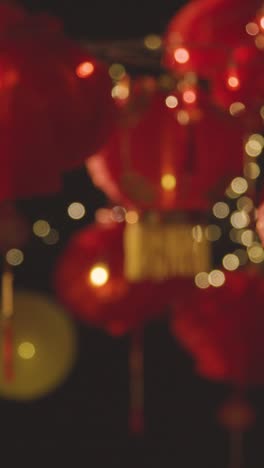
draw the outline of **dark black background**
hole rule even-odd
[[[166,321],[147,325],[145,333],[145,396],[146,430],[144,438],[130,436],[127,427],[129,388],[127,360],[130,338],[112,339],[102,332],[77,323],[80,345],[79,359],[70,377],[64,386],[51,395],[39,401],[25,404],[0,400],[0,460],[12,467],[17,459],[17,466],[25,467],[33,462],[35,466],[63,466],[68,462],[71,467],[85,466],[97,468],[111,466],[135,467],[224,468],[228,467],[228,435],[217,424],[215,415],[219,405],[230,392],[227,387],[202,380],[195,376],[191,359],[176,344],[170,335]],[[60,232],[60,242],[54,246],[48,246],[32,235],[31,241],[25,251],[25,261],[16,271],[16,285],[53,293],[50,279],[56,257],[71,234],[93,220],[95,210],[107,202],[103,194],[93,187],[84,169],[65,177],[64,191],[56,197],[19,202],[18,207],[32,223],[37,219],[46,219]],[[88,40],[137,38],[153,32],[161,33],[165,30],[167,22],[183,1],[127,1],[57,0],[24,0],[19,3],[33,10],[45,10],[55,14],[64,20],[66,31],[75,38],[84,38]],[[262,390],[255,390],[249,397],[258,410],[257,426],[246,436],[245,451],[247,460],[244,468],[264,467],[264,458],[262,454],[263,406]],[[80,201],[85,205],[87,214],[82,221],[72,221],[67,214],[67,205],[73,201]]]

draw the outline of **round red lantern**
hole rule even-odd
[[[250,47],[255,47],[254,40],[247,25],[251,25],[251,31],[253,23],[259,32],[259,28],[257,15],[262,5],[262,0],[254,0],[251,2],[242,2],[239,0],[193,0],[181,9],[170,22],[164,40],[165,51],[164,62],[167,67],[179,73],[194,72],[203,77],[208,78],[215,76],[229,65],[233,60],[233,54],[234,50],[239,49],[243,51]]]
[[[109,135],[114,115],[114,105],[111,96],[111,81],[106,68],[69,39],[65,38],[59,24],[55,20],[44,15],[31,16],[19,8],[0,4],[1,23],[0,84],[0,130],[1,134],[0,149],[0,199],[8,199],[25,198],[34,195],[42,195],[58,190],[61,182],[61,175],[64,171],[82,164],[84,158],[96,151]]]
[[[123,112],[127,112],[127,117],[112,134],[104,148],[96,155],[87,161],[87,166],[94,182],[109,195],[112,200],[123,205],[140,209],[167,211],[174,210],[203,211],[208,209],[217,196],[222,196],[232,178],[242,172],[243,158],[243,127],[229,115],[218,110],[205,102],[195,120],[191,119],[188,107],[177,109],[178,96],[174,93],[168,94],[158,91],[142,94],[133,107],[133,89],[132,87],[131,98]]]
[[[124,258],[122,241],[123,233],[123,226],[116,223],[109,224],[99,224],[85,229],[73,236],[58,262],[55,275],[55,287],[58,298],[72,313],[92,326],[100,327],[114,335],[121,335],[143,326],[145,322],[159,316],[162,312],[163,299],[160,291],[152,284],[147,282],[131,286],[124,276]]]
[[[262,277],[254,273],[238,272],[240,273],[225,273],[226,280],[223,286],[218,288],[212,287],[203,290],[193,287],[186,296],[184,307],[176,309],[172,325],[172,329],[177,338],[194,357],[197,372],[202,376],[208,379],[230,382],[239,388],[257,385],[264,385],[264,372],[263,361],[264,355],[263,334],[264,330],[263,303],[264,282]]]
[[[187,276],[210,269],[210,248],[203,231],[204,215],[216,198],[223,196],[231,179],[242,172],[243,160],[243,126],[229,115],[211,106],[203,96],[196,95],[194,88],[185,88],[182,94],[174,91],[168,92],[155,88],[151,81],[135,81],[129,98],[120,112],[120,124],[112,134],[107,144],[99,153],[87,161],[87,166],[95,184],[105,191],[114,202],[140,211],[139,221],[132,224],[128,220],[124,235],[125,257],[125,274],[130,281],[140,281],[144,279],[154,279],[159,281],[178,274]],[[193,229],[197,225],[201,235],[195,236]]]

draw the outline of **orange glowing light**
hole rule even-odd
[[[240,81],[239,81],[238,77],[231,75],[233,76],[229,76],[227,82],[229,87],[233,89],[237,89],[240,85]]]
[[[90,62],[86,61],[88,62],[84,62],[78,65],[76,69],[76,73],[79,78],[86,78],[90,76],[93,73],[94,69],[94,65]]]
[[[260,19],[260,25],[263,30],[264,30],[264,17],[263,15]]]
[[[177,62],[181,64],[187,63],[189,61],[190,57],[190,55],[187,49],[183,48],[177,48],[174,53],[174,57]]]
[[[190,104],[195,102],[196,100],[196,93],[192,90],[188,90],[184,91],[183,95],[183,99],[186,103]]]

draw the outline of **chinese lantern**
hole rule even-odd
[[[1,25],[0,84],[0,174],[0,200],[23,198],[51,193],[59,189],[62,172],[81,165],[85,158],[96,151],[109,135],[114,115],[114,106],[111,96],[111,82],[106,68],[69,39],[65,38],[57,21],[44,15],[31,16],[19,7],[0,4]]]
[[[104,329],[114,335],[121,335],[139,327],[159,314],[162,307],[162,298],[158,298],[157,290],[154,285],[148,282],[135,285],[128,283],[123,274],[124,264],[124,258],[122,241],[123,235],[123,226],[116,223],[100,224],[84,229],[72,237],[68,245],[58,261],[55,276],[55,287],[58,298],[66,307],[80,319],[90,324]]]
[[[122,241],[123,231],[123,226],[112,222],[108,224],[100,224],[84,229],[73,237],[58,261],[55,276],[55,289],[59,299],[69,311],[92,326],[100,327],[113,336],[119,336],[127,333],[131,333],[131,343],[129,359],[130,367],[130,411],[129,422],[131,431],[135,433],[142,433],[144,424],[143,411],[144,392],[143,387],[143,340],[142,331],[145,323],[158,317],[163,312],[164,299],[161,291],[149,282],[143,282],[137,285],[128,283],[124,276],[124,258]]]
[[[188,72],[196,72],[199,76],[210,79],[226,69],[233,58],[233,51],[238,50],[243,53],[249,48],[255,47],[254,40],[248,30],[247,25],[254,25],[259,30],[258,19],[259,11],[262,5],[262,0],[255,0],[241,3],[240,0],[192,0],[178,12],[171,21],[169,25],[165,36],[164,43],[165,50],[164,61],[165,65],[170,69],[175,71],[180,74]]]
[[[20,291],[15,293],[14,302],[15,312],[12,329],[9,329],[9,341],[7,342],[4,330],[7,325],[6,319],[1,319],[0,346],[2,350],[2,354],[6,354],[6,363],[9,367],[10,376],[7,380],[2,368],[0,372],[0,396],[7,399],[20,400],[29,400],[42,397],[54,390],[65,380],[71,370],[76,358],[76,335],[72,323],[65,315],[62,309],[45,296],[25,291]]]
[[[207,243],[201,226],[201,234],[197,243],[193,236],[193,227],[204,223],[204,215],[217,196],[222,196],[231,179],[242,172],[243,158],[243,129],[240,123],[227,114],[219,111],[205,101],[195,114],[195,118],[191,118],[187,108],[177,109],[176,94],[169,95],[153,88],[145,92],[142,85],[140,95],[135,98],[132,87],[130,98],[122,110],[119,127],[113,132],[107,144],[99,153],[87,161],[87,166],[94,182],[114,201],[128,208],[139,211],[140,217],[137,223],[127,223],[124,237],[125,247],[125,271],[129,280],[138,281],[149,278],[159,280],[178,273],[189,275],[199,271],[208,270],[210,262]]]
[[[192,288],[184,301],[184,307],[176,309],[172,325],[172,329],[176,337],[193,356],[197,372],[202,376],[209,379],[228,382],[241,389],[256,385],[264,385],[264,376],[263,361],[264,353],[263,338],[264,322],[262,310],[264,283],[262,277],[254,273],[238,272],[234,273],[225,273],[226,280],[222,287],[211,287],[204,289]]]
[[[264,89],[263,85],[264,67],[263,63],[264,55],[263,51],[257,50],[255,46],[252,50],[247,50],[244,54],[234,53],[234,65],[220,72],[213,82],[212,87],[212,94],[215,102],[225,108],[229,109],[232,114],[236,115],[243,111],[247,115],[253,116],[255,114],[259,121],[258,126],[260,127],[261,118],[260,111],[264,101]]]

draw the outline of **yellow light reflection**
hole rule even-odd
[[[214,270],[209,273],[208,278],[210,285],[214,287],[220,287],[224,285],[225,281],[225,277],[224,273],[220,270]]]
[[[251,138],[245,145],[245,150],[248,156],[252,157],[256,157],[260,155],[262,151],[263,147],[263,146],[259,140]]]
[[[230,211],[229,205],[224,202],[217,202],[213,207],[213,212],[214,216],[220,219],[224,219],[225,218],[229,215]]]
[[[207,289],[210,285],[208,278],[208,273],[204,272],[200,272],[195,276],[195,280],[194,280],[197,287],[201,289]]]
[[[245,110],[246,106],[241,102],[235,102],[231,104],[229,108],[229,111],[232,116],[235,116],[239,114]]]
[[[187,63],[189,61],[190,57],[190,55],[187,49],[183,48],[177,48],[174,53],[174,57],[176,61],[177,62],[181,64]]]
[[[264,261],[264,251],[262,247],[259,243],[255,243],[247,249],[248,255],[249,258],[252,263],[256,263],[256,264],[260,263]]]
[[[231,188],[233,192],[240,195],[246,192],[248,188],[248,183],[246,179],[241,177],[236,177],[231,183]]]
[[[15,249],[12,249],[8,250],[5,257],[8,264],[13,266],[17,266],[21,264],[24,260],[24,255],[22,251],[14,248]]]
[[[255,232],[249,229],[245,230],[244,230],[241,235],[241,243],[246,246],[249,247],[254,243],[255,239]]]
[[[32,359],[34,356],[36,352],[35,347],[32,343],[28,342],[23,342],[18,346],[17,350],[18,354],[22,359],[27,360]]]
[[[201,226],[199,225],[192,227],[192,236],[194,240],[198,243],[202,242],[203,238],[203,231]]]
[[[130,224],[136,224],[138,222],[139,218],[139,216],[137,212],[133,210],[131,210],[127,212],[125,218],[127,223]]]
[[[160,36],[154,34],[150,34],[144,38],[144,41],[145,47],[151,50],[156,50],[160,48],[162,44],[162,40],[161,40]]]
[[[237,201],[237,207],[239,211],[243,211],[242,210],[248,213],[252,211],[254,208],[254,204],[252,199],[248,197],[244,196],[241,196]]]
[[[240,261],[239,263],[239,258],[234,254],[228,254],[226,255],[225,255],[222,261],[222,263],[225,269],[229,271],[233,271],[235,270],[239,267]]]
[[[246,164],[244,168],[244,175],[249,178],[249,179],[254,180],[258,178],[260,174],[260,168],[258,164],[254,162],[249,162],[251,163]]]
[[[175,96],[171,95],[167,97],[165,101],[167,107],[170,108],[176,108],[178,104],[178,100]]]
[[[92,285],[96,287],[100,287],[106,284],[109,279],[110,274],[107,265],[101,264],[97,264],[90,270],[89,275],[89,280]]]
[[[129,97],[129,87],[126,85],[121,83],[113,87],[112,92],[112,97],[115,99],[125,100],[126,99]]]
[[[110,77],[114,80],[121,80],[126,75],[126,71],[124,66],[123,65],[118,63],[113,63],[109,68],[109,73]]]
[[[74,202],[69,205],[67,210],[69,217],[70,217],[75,220],[78,220],[84,217],[86,212],[85,208],[83,204],[79,202]]]
[[[50,231],[50,226],[48,222],[44,220],[37,220],[33,225],[33,231],[36,236],[40,237],[44,237],[48,235]]]
[[[177,114],[177,119],[179,124],[182,125],[187,125],[190,121],[190,116],[188,112],[184,110],[180,110]]]
[[[246,227],[250,223],[250,219],[248,214],[244,211],[243,210],[241,211],[235,211],[231,216],[230,221],[233,227],[237,229],[241,229]]]
[[[164,174],[161,179],[161,185],[164,190],[169,191],[173,190],[176,186],[176,177],[172,174]]]

